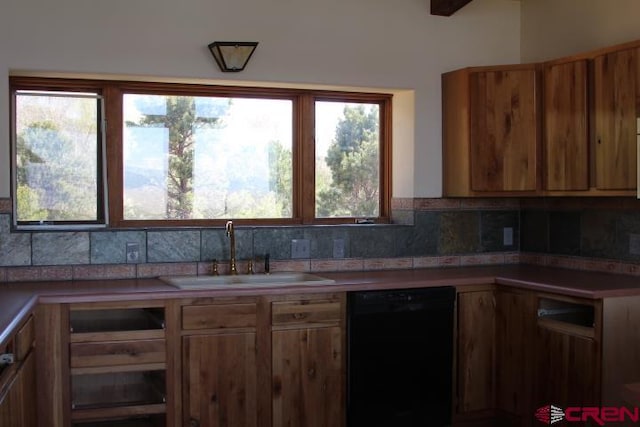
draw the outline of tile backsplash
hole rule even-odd
[[[236,227],[236,251],[238,260],[262,259],[268,252],[275,268],[317,271],[408,268],[445,265],[505,263],[505,254],[511,255],[508,262],[514,262],[513,253],[519,246],[519,209],[513,200],[395,199],[393,205],[394,224]],[[63,232],[11,231],[10,204],[3,199],[4,210],[0,210],[0,281],[152,277],[164,274],[205,274],[214,258],[220,261],[222,273],[229,256],[229,244],[223,228],[71,231]],[[291,239],[308,239],[310,243],[310,260],[298,260],[291,257]],[[514,229],[513,244],[504,247],[502,240],[504,226]],[[127,244],[135,244],[139,253],[136,262],[127,262]],[[334,252],[335,244],[340,245],[341,251]]]
[[[261,271],[264,255],[270,253],[273,270],[320,271],[346,271],[512,263],[522,262],[573,268],[640,274],[640,202],[631,198],[537,198],[533,199],[394,199],[392,203],[393,224],[238,227],[236,231],[236,252],[240,271],[245,271],[248,259],[256,259],[255,271]],[[226,271],[229,254],[229,243],[223,228],[137,229],[55,232],[17,232],[11,230],[11,206],[7,199],[0,199],[0,282],[43,280],[76,280],[152,277],[164,275],[209,273],[212,259],[218,259],[221,274]],[[291,239],[308,239],[310,243],[310,259],[291,259]],[[127,244],[133,244],[137,250],[137,260],[127,259]],[[511,229],[512,243],[505,245],[504,229]]]

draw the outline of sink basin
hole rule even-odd
[[[336,283],[334,280],[307,273],[289,272],[279,272],[281,273],[246,275],[222,276],[163,276],[158,278],[168,284],[183,289],[228,289],[259,288],[292,286],[301,286],[332,285]]]

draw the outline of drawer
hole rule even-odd
[[[34,344],[35,336],[35,329],[33,316],[30,316],[28,319],[19,330],[16,335],[16,360],[23,360],[27,356]]]
[[[300,301],[284,301],[272,303],[272,325],[300,324],[311,323],[339,323],[341,320],[341,302],[333,300],[304,300]]]
[[[72,368],[83,368],[105,366],[114,366],[159,363],[164,363],[166,359],[166,345],[164,339],[151,339],[149,340],[121,341],[101,342],[73,343],[70,346],[70,362]]]
[[[186,330],[207,329],[249,328],[256,327],[256,303],[242,303],[240,304],[218,304],[204,305],[182,306],[182,328]]]

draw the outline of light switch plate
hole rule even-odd
[[[135,263],[139,262],[140,257],[139,248],[139,244],[134,242],[130,242],[126,243],[126,262],[129,263]]]

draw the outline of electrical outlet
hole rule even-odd
[[[333,242],[333,258],[344,258],[345,256],[345,248],[344,239],[334,239]]]
[[[640,235],[638,234],[630,234],[629,237],[629,254],[634,255],[640,255]]]
[[[129,263],[135,263],[139,262],[140,257],[139,248],[139,243],[129,242],[126,245],[126,262]]]
[[[513,244],[513,228],[511,227],[504,227],[503,230],[503,245],[506,246],[512,246]]]
[[[310,258],[310,243],[309,239],[291,239],[291,258]]]

